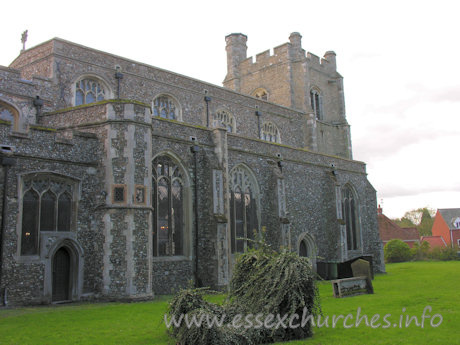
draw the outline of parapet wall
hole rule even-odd
[[[291,45],[288,43],[275,47],[274,50],[273,55],[270,55],[270,49],[256,55],[256,59],[254,63],[252,56],[241,62],[240,69],[241,74],[253,73],[268,66],[278,64],[285,63],[289,61],[289,50]]]

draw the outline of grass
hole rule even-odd
[[[332,298],[332,289],[329,282],[323,282],[319,284],[323,317],[329,317],[329,327],[315,328],[314,338],[284,343],[290,345],[365,344],[460,344],[460,338],[457,330],[460,324],[460,295],[457,290],[460,285],[460,262],[414,262],[387,265],[387,274],[377,276],[373,282],[375,294],[338,299]],[[174,344],[173,340],[167,336],[163,316],[167,309],[170,297],[159,297],[155,301],[129,304],[121,303],[81,304],[11,309],[0,310],[0,344]],[[391,327],[383,329],[384,324],[380,318],[381,327],[375,329],[366,326],[364,319],[359,327],[344,328],[342,318],[335,329],[331,326],[331,316],[352,314],[353,318],[347,321],[347,325],[354,325],[358,306],[361,308],[361,315],[366,314],[371,319],[373,315],[380,314],[381,318],[386,314],[392,314],[387,318],[391,323]],[[442,324],[435,328],[430,326],[430,319],[425,319],[425,328],[415,326],[413,321],[409,327],[405,328],[406,315],[415,316],[420,320],[424,307],[430,305],[433,311],[428,315],[441,314],[443,318]],[[209,296],[210,301],[219,302],[223,300],[222,296]],[[400,315],[403,315],[403,328],[393,327],[394,323],[399,324]],[[404,314],[401,308],[406,308]]]

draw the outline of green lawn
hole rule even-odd
[[[332,289],[330,283],[320,283],[321,303],[324,317],[329,316],[329,327],[316,328],[314,337],[306,340],[289,342],[288,344],[423,344],[460,344],[460,292],[460,262],[416,262],[386,265],[388,274],[377,276],[373,282],[375,294],[338,299],[332,298]],[[71,305],[0,310],[0,344],[175,344],[166,334],[162,315],[166,312],[169,298],[161,297],[152,302],[125,304],[120,303]],[[348,319],[347,325],[354,325],[358,306],[361,308],[361,315],[366,314],[370,320],[373,315],[380,314],[380,327],[376,329],[366,326],[364,319],[359,327],[343,328],[343,318],[338,323],[336,328],[332,328],[331,319],[333,315],[343,315],[352,314],[353,319]],[[433,307],[430,315],[441,314],[443,318],[442,324],[435,328],[430,326],[430,319],[425,319],[425,328],[415,326],[413,321],[409,327],[405,327],[406,315],[415,316],[420,320],[425,305]],[[382,319],[385,314],[392,314],[386,319],[391,323],[391,327],[384,329]],[[222,301],[222,296],[211,296],[212,301]],[[400,315],[403,315],[403,327],[399,328]],[[404,314],[401,308],[406,308]],[[392,327],[395,322],[398,326]]]

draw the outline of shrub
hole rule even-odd
[[[398,239],[393,239],[386,244],[384,248],[384,253],[385,261],[389,263],[394,262],[402,262],[407,261],[411,259],[411,253],[410,248],[407,244],[402,241]]]
[[[215,316],[220,320],[224,319],[225,324],[232,322],[234,316],[240,313],[243,317],[242,322],[245,326],[245,316],[253,315],[262,314],[261,321],[269,314],[283,316],[287,314],[288,318],[295,313],[300,317],[294,322],[300,324],[305,307],[309,315],[316,317],[320,311],[318,298],[319,294],[315,282],[315,275],[308,259],[299,256],[295,253],[284,250],[279,253],[272,250],[265,246],[256,249],[252,249],[238,257],[235,264],[228,297],[223,306],[217,306],[204,300],[203,295],[209,290],[203,289],[189,289],[180,291],[171,302],[169,310],[169,318],[187,314],[189,319],[194,316],[205,320],[201,327],[186,327],[185,322],[179,327],[172,327],[169,332],[180,345],[205,344],[230,344],[247,345],[267,343],[283,340],[301,339],[312,335],[311,323],[306,323],[304,327],[268,329],[261,327],[241,327],[237,328],[210,326],[206,323],[206,318]]]
[[[435,247],[431,252],[429,256],[430,256],[431,259],[438,260],[447,261],[454,260],[458,260],[460,259],[457,252],[458,250],[457,248],[447,247]]]
[[[430,245],[427,241],[423,241],[420,245],[418,242],[415,242],[413,247],[411,248],[410,249],[411,255],[414,260],[425,260],[429,257],[430,251]]]

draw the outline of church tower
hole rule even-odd
[[[352,151],[349,125],[346,121],[343,87],[343,78],[336,70],[336,54],[332,51],[326,52],[322,59],[311,53],[307,53],[302,47],[302,36],[297,32],[292,32],[289,38],[289,42],[275,47],[272,54],[267,50],[256,55],[255,62],[252,57],[247,58],[247,36],[240,33],[231,34],[226,37],[227,63],[227,75],[223,83],[224,87],[274,103],[305,112],[305,133],[304,137],[305,147],[310,150],[346,158],[352,159]]]

